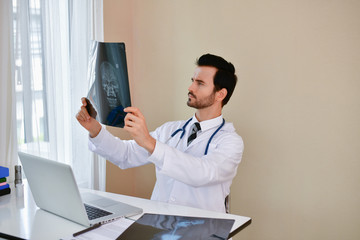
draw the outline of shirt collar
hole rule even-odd
[[[199,122],[201,127],[201,131],[203,132],[215,127],[219,126],[222,122],[223,121],[223,117],[221,114],[220,116],[212,119]],[[195,113],[189,125],[189,127],[193,127],[191,126],[196,122],[198,122],[197,117],[196,119]]]

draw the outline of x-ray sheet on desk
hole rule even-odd
[[[94,42],[94,46],[92,47],[90,55],[89,74],[92,84],[87,97],[91,102],[97,113],[97,119],[103,124],[116,127],[124,127],[124,118],[126,114],[123,109],[131,105],[129,84],[125,45],[124,43],[114,43]]]
[[[120,240],[192,240],[209,240],[213,239],[216,240],[227,239],[235,220],[231,219],[223,219],[207,218],[193,217],[152,214],[146,213],[122,233],[117,239]]]

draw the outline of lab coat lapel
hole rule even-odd
[[[199,152],[199,154],[195,154],[198,155],[200,154],[200,156],[204,155],[204,152],[206,147],[207,141],[210,138],[206,136],[208,135],[206,134],[202,134],[193,140],[189,146],[188,147],[186,143],[185,146],[186,152],[190,152],[191,150],[192,154],[194,154],[198,152]]]

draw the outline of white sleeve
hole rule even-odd
[[[158,141],[157,140],[155,150],[148,160],[154,163],[157,167],[159,173],[166,175],[184,183],[195,187],[212,185],[231,180],[236,175],[238,164],[240,163],[244,147],[241,137],[236,134],[224,134],[224,136],[219,137],[216,142],[212,143],[208,154],[201,157],[195,157]]]
[[[140,166],[146,164],[151,163],[147,160],[149,156],[148,151],[141,147],[133,140],[122,140],[114,136],[103,127],[99,133],[96,137],[92,138],[89,137],[89,141],[88,145],[90,150],[102,156],[116,165],[123,169]]]

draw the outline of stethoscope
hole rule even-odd
[[[178,145],[178,144],[185,134],[186,130],[185,129],[188,124],[189,124],[192,119],[191,117],[183,126],[183,127],[178,129],[172,133],[170,138],[169,139],[174,137],[174,136],[180,132],[182,132],[180,136],[180,138],[176,146]],[[216,134],[225,124],[225,119],[223,119],[222,123],[211,136],[208,141],[205,151],[204,155],[207,155],[209,146],[213,138]]]

